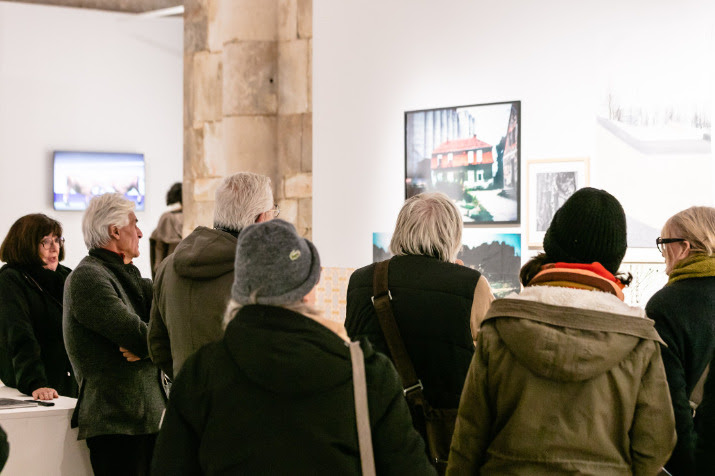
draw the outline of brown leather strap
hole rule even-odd
[[[415,403],[423,403],[424,399],[421,383],[416,374],[412,361],[407,352],[393,313],[391,303],[392,297],[388,285],[388,269],[390,260],[376,263],[373,278],[373,305],[379,318],[379,322],[394,364],[401,379],[405,396]]]

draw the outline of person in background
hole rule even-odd
[[[395,256],[389,262],[388,285],[392,298],[392,310],[407,352],[424,387],[424,397],[433,408],[456,409],[474,350],[474,343],[480,323],[493,299],[490,287],[485,277],[475,270],[457,263],[457,255],[462,246],[462,219],[456,207],[444,193],[420,193],[406,200],[399,214],[389,248]],[[375,263],[356,270],[350,277],[347,293],[346,328],[349,336],[354,339],[368,338],[377,351],[391,356],[372,301]],[[425,430],[418,414],[413,414],[416,426],[426,439]]]
[[[142,236],[134,210],[134,203],[113,192],[92,198],[83,216],[82,231],[89,253],[68,277],[64,297],[63,331],[66,347],[80,387],[78,400],[72,418],[71,427],[79,427],[78,439],[86,439],[94,475],[147,475],[165,403],[158,370],[148,358],[147,341],[147,326],[152,297],[151,281],[141,277],[139,270],[132,262],[139,254],[139,241]]]
[[[6,386],[13,387],[37,400],[50,400],[63,396],[76,397],[78,389],[64,343],[62,331],[62,303],[65,281],[71,270],[59,263],[64,259],[64,241],[61,223],[43,214],[30,214],[20,218],[11,227],[0,248],[0,260],[8,263],[0,269],[0,378]]]
[[[662,349],[665,367],[674,410],[678,440],[672,455],[665,468],[675,476],[694,474],[696,434],[690,402],[693,390],[711,361],[715,344],[715,207],[692,207],[676,214],[667,220],[657,241],[658,247],[665,259],[668,282],[665,287],[652,296],[646,306],[647,315],[655,321],[656,329],[667,346]]]
[[[351,358],[344,326],[325,318],[314,307],[314,289],[320,278],[320,258],[313,244],[297,234],[294,226],[280,219],[247,226],[238,236],[231,300],[226,313],[227,325],[222,340],[208,344],[189,357],[175,381],[163,425],[158,439],[152,467],[153,475],[238,474],[316,474],[361,475],[361,463],[356,426]],[[425,455],[421,438],[413,429],[397,375],[387,358],[373,351],[369,343],[362,342],[367,385],[369,415],[377,474],[412,475],[435,474]]]
[[[182,239],[183,218],[182,203],[182,183],[178,182],[173,184],[167,193],[166,202],[169,209],[161,215],[156,228],[150,236],[150,260],[152,279],[156,277],[156,270],[159,265],[167,256],[171,254]]]
[[[233,277],[236,242],[239,232],[248,225],[269,220],[278,215],[278,209],[274,204],[270,179],[266,176],[250,173],[238,173],[224,179],[216,191],[214,218],[214,229],[199,226],[181,242],[174,252],[159,268],[154,286],[154,296],[148,333],[150,358],[173,380],[188,356],[205,344],[219,339],[223,335],[222,318],[229,298]]]
[[[493,301],[478,335],[477,346],[464,387],[446,474],[515,475],[596,474],[611,475],[657,475],[675,445],[674,419],[661,355],[659,335],[642,309],[625,305],[622,289],[631,278],[615,277],[627,247],[625,213],[616,198],[601,189],[583,188],[574,193],[555,214],[543,240],[544,252],[531,259],[520,271],[523,292]]]

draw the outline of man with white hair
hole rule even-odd
[[[248,225],[269,220],[277,216],[279,212],[273,201],[271,182],[267,176],[243,172],[224,178],[216,193],[213,229],[199,226],[178,245],[173,254],[166,258],[158,268],[154,285],[154,296],[149,327],[149,356],[172,380],[189,356],[205,344],[220,339],[223,333],[222,320],[230,295],[233,278],[237,238],[240,231]]]
[[[94,475],[129,474],[147,474],[165,403],[157,368],[147,357],[147,327],[152,297],[151,280],[142,278],[138,269],[131,263],[139,254],[139,241],[142,237],[134,210],[134,203],[116,192],[92,198],[83,217],[82,228],[88,254],[68,277],[65,286],[63,312],[63,331],[66,348],[79,385],[79,396],[72,418],[72,427],[79,427],[78,439],[86,439]]]

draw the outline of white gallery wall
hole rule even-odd
[[[313,236],[325,266],[358,267],[372,262],[372,232],[391,231],[404,198],[404,111],[516,100],[521,100],[522,225],[499,228],[495,231],[525,233],[527,214],[524,199],[527,160],[589,157],[591,185],[611,191],[640,224],[658,230],[668,216],[693,204],[713,204],[713,148],[671,151],[654,137],[656,154],[645,154],[617,139],[600,124],[608,112],[608,97],[615,98],[629,111],[666,111],[673,106],[689,112],[702,109],[713,116],[715,3],[709,0],[685,0],[681,2],[654,0],[517,1],[431,0],[314,0],[313,81],[314,162]],[[525,234],[522,241],[522,256],[534,252],[527,249]]]
[[[135,261],[144,276],[150,276],[148,238],[165,208],[165,195],[171,184],[182,179],[183,22],[181,18],[140,19],[135,16],[87,10],[0,2],[0,236],[4,237],[12,223],[22,215],[40,212],[56,218],[63,224],[66,241],[66,265],[73,268],[86,253],[81,231],[82,212],[54,211],[52,203],[52,154],[54,150],[68,150],[141,153],[145,154],[146,190],[146,209],[137,214],[144,237],[140,242],[141,257]]]

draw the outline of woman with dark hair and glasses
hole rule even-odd
[[[64,241],[61,223],[43,214],[30,214],[20,218],[11,227],[0,248],[0,260],[6,263],[0,270],[0,379],[7,387],[13,387],[37,400],[51,400],[60,396],[77,397],[78,387],[64,345],[62,329],[62,310],[64,283],[71,270],[60,264],[64,257]]]
[[[675,476],[695,474],[695,451],[697,436],[693,407],[696,401],[694,390],[700,380],[704,378],[715,348],[715,207],[691,207],[672,216],[664,225],[661,236],[655,241],[665,260],[669,282],[650,299],[646,306],[647,315],[654,320],[656,329],[666,344],[662,351],[676,422],[677,444],[665,468]],[[714,468],[707,474],[715,474]]]

